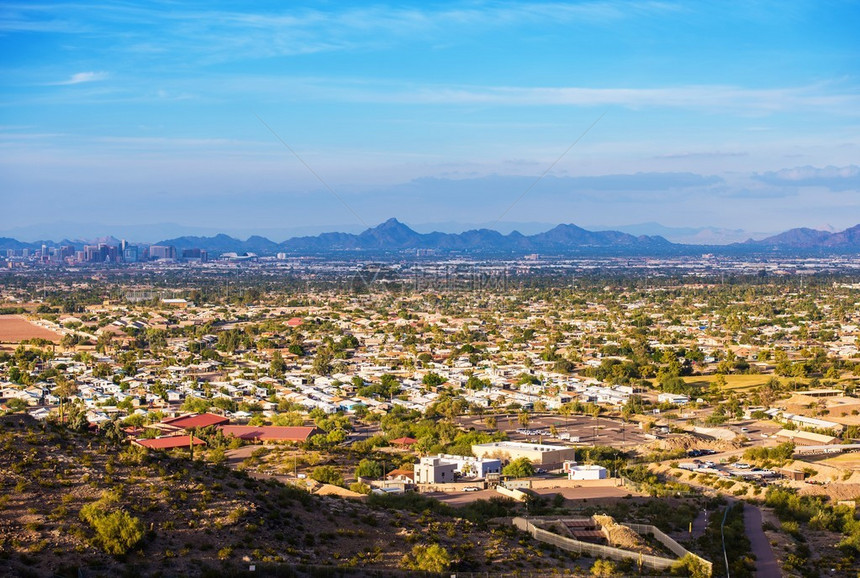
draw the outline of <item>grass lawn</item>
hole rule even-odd
[[[726,385],[724,389],[731,390],[750,390],[765,384],[773,376],[769,374],[743,374],[733,375],[725,375]],[[683,378],[686,383],[705,388],[709,387],[718,377],[718,375],[707,375],[703,376],[687,376]],[[802,378],[797,381],[807,381]]]

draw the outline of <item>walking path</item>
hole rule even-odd
[[[707,510],[703,509],[698,515],[696,519],[693,521],[692,530],[692,538],[697,539],[704,535],[707,526],[709,515]]]
[[[759,578],[778,578],[782,575],[768,539],[762,528],[762,515],[759,508],[745,503],[744,510],[744,516],[745,532],[751,543],[751,550],[756,558],[756,576]]]

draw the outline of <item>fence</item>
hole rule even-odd
[[[515,489],[511,489],[501,486],[496,486],[495,491],[505,496],[520,502],[526,501],[528,495],[520,490]]]
[[[517,517],[511,521],[517,528],[528,533],[537,540],[554,545],[565,550],[585,554],[591,557],[600,557],[618,560],[635,560],[639,565],[661,571],[669,569],[676,563],[677,559],[666,558],[603,545],[594,544],[564,537],[537,527],[527,519]],[[654,526],[637,524],[626,524],[633,530],[641,534],[651,534],[680,558],[687,555],[693,556],[706,566],[708,575],[712,575],[712,563],[688,551],[664,533]]]
[[[443,572],[432,572],[400,570],[387,568],[379,569],[365,567],[355,568],[345,568],[332,566],[312,565],[270,564],[254,564],[255,568],[252,572],[249,564],[244,564],[240,567],[224,565],[203,569],[201,576],[217,576],[221,578],[406,578],[560,578],[564,576],[582,575],[567,569],[533,570],[518,570],[510,572],[479,572],[450,570]],[[116,568],[94,566],[78,568],[77,578],[99,578],[116,575]],[[143,574],[146,568],[130,564],[121,568],[125,574],[134,576]],[[649,578],[649,575],[638,575],[638,578]]]

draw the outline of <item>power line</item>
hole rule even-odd
[[[284,147],[292,153],[318,181],[347,209],[355,216],[358,221],[362,223],[366,228],[371,228],[352,207],[339,195],[333,189],[280,135],[267,123],[258,115],[254,113],[257,119],[274,135],[276,139],[280,141]]]

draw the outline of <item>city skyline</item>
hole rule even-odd
[[[5,55],[0,113],[0,181],[5,231],[55,222],[121,224],[170,223],[227,232],[315,227],[319,230],[364,229],[393,216],[407,223],[573,223],[594,230],[654,221],[669,227],[718,227],[770,233],[801,226],[839,230],[856,224],[860,208],[858,43],[852,28],[860,9],[851,3],[758,3],[725,9],[724,5],[611,1],[565,4],[516,2],[353,4],[347,8],[321,2],[275,8],[227,3],[144,3],[135,5],[7,4],[0,13],[0,39]]]

